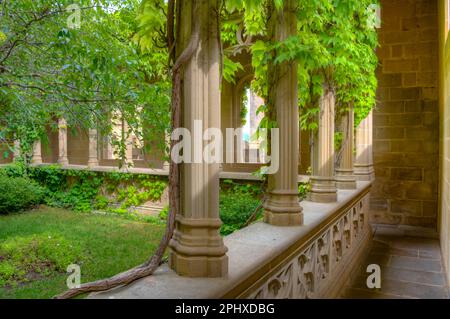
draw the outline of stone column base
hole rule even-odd
[[[87,164],[88,167],[90,168],[97,167],[99,166],[99,162],[96,160],[89,160]]]
[[[288,226],[303,225],[303,217],[302,208],[299,203],[298,192],[275,191],[269,192],[269,197],[264,205],[265,211],[264,221],[269,224],[277,226]]]
[[[33,156],[31,162],[34,165],[38,165],[43,164],[43,160],[42,157]]]
[[[375,175],[373,165],[367,165],[355,164],[354,167],[354,171],[355,179],[359,181],[372,181],[375,179]]]
[[[334,178],[313,176],[310,180],[311,184],[311,191],[308,196],[308,200],[319,203],[328,203],[337,201],[337,194],[336,183]]]
[[[226,255],[227,249],[223,244],[223,240],[219,232],[221,224],[220,219],[190,219],[177,216],[176,221],[177,225],[172,239],[170,242],[169,266],[179,275],[189,277],[223,277],[227,275],[228,271],[228,256]]]
[[[347,190],[351,189],[355,189],[357,188],[356,183],[356,178],[355,178],[353,169],[336,169],[336,174],[335,178],[336,184],[337,189],[343,189]]]
[[[169,267],[173,269],[177,274],[181,276],[192,277],[199,277],[203,278],[207,277],[211,278],[224,277],[228,274],[228,256],[226,255],[219,257],[191,256],[185,256],[175,252],[171,250],[169,257]]]
[[[68,159],[66,158],[61,158],[63,159],[59,159],[58,158],[57,163],[62,166],[66,166],[69,165]]]

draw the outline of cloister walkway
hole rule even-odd
[[[393,226],[374,226],[374,241],[370,252],[362,265],[360,273],[347,293],[346,298],[355,299],[443,299],[450,298],[449,290],[446,284],[442,258],[438,239],[417,237]],[[368,274],[364,272],[369,264],[378,264],[381,268],[381,289],[368,289],[366,283]]]

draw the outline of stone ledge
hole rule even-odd
[[[278,227],[259,222],[232,234],[224,238],[224,243],[228,247],[229,267],[229,275],[225,278],[189,278],[179,276],[163,264],[153,275],[137,281],[127,286],[117,288],[106,292],[91,294],[88,298],[133,299],[170,299],[223,298],[239,298],[246,297],[246,290],[253,289],[249,287],[266,275],[268,269],[272,273],[274,269],[285,265],[295,252],[320,235],[324,228],[330,226],[363,197],[367,195],[370,189],[371,182],[358,182],[357,190],[338,190],[338,203],[321,204],[304,201],[301,204],[304,210],[304,226]]]
[[[439,239],[439,235],[436,229],[424,227],[405,225],[399,225],[377,224],[372,224],[375,234],[380,235],[387,235],[401,237],[407,236],[412,237],[419,237],[424,238]]]
[[[70,164],[68,165],[61,166],[62,169],[84,170],[88,170],[96,172],[116,172],[121,173],[140,174],[162,176],[169,176],[169,169],[145,168],[138,168],[134,167],[119,169],[118,167],[101,165],[99,166],[89,167],[86,165],[78,165]],[[220,178],[223,179],[245,180],[252,181],[261,181],[261,178],[250,173],[242,172],[236,172],[220,171]],[[308,182],[310,176],[304,175],[298,175],[298,182]],[[41,164],[33,164],[33,166],[59,165],[56,163],[43,163]],[[12,164],[13,163],[8,163],[4,164],[0,164],[0,167],[5,166]]]

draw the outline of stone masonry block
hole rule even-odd
[[[394,73],[411,72],[418,71],[419,69],[419,60],[417,59],[403,59],[401,60],[387,60],[383,61],[383,69],[385,73]],[[423,63],[427,63],[431,61],[425,61],[425,59]]]
[[[389,123],[390,116],[387,114],[375,114],[374,117],[373,122],[374,122],[376,126],[381,126],[388,125]]]
[[[414,181],[422,181],[423,177],[423,173],[421,168],[392,168],[391,171],[391,179],[395,180]]]
[[[390,98],[392,101],[399,100],[416,100],[421,97],[420,96],[421,91],[420,88],[415,87],[417,88],[391,88],[390,91]]]
[[[399,58],[403,57],[403,45],[392,45],[391,50],[391,57],[394,58]]]
[[[402,81],[403,87],[415,87],[417,84],[417,74],[415,73],[404,73],[402,76]]]
[[[422,202],[420,201],[414,201],[408,200],[410,201],[402,200],[395,200],[391,201],[391,212],[398,213],[402,213],[407,215],[416,216],[422,216]]]
[[[391,141],[391,152],[409,153],[412,152],[420,152],[423,147],[423,141],[421,140],[403,140],[401,141]]]
[[[412,183],[407,187],[405,195],[407,199],[424,200],[432,200],[436,198],[437,192],[437,188],[435,185],[422,183]]]
[[[400,127],[379,127],[381,128],[376,128],[375,133],[375,139],[400,139],[404,137],[404,129]]]
[[[405,106],[405,101],[392,101],[388,102],[383,102],[378,104],[375,110],[375,113],[403,113],[405,109],[404,104]]]
[[[404,126],[417,126],[422,124],[423,120],[423,115],[420,113],[408,113],[404,114],[391,114],[390,117],[390,124],[395,126],[399,125]]]

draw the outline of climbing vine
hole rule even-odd
[[[347,108],[349,103],[353,103],[358,119],[373,106],[376,83],[374,72],[376,64],[376,58],[373,51],[376,46],[376,33],[367,22],[370,15],[367,10],[370,0],[312,0],[306,1],[298,0],[295,7],[298,25],[297,34],[279,42],[274,42],[269,38],[267,24],[275,10],[281,10],[284,0],[226,0],[217,2],[220,6],[215,14],[218,20],[218,34],[223,33],[217,40],[221,43],[221,62],[223,78],[232,81],[234,75],[243,68],[230,58],[227,47],[234,47],[234,51],[251,50],[255,76],[252,85],[252,90],[265,99],[266,104],[260,108],[267,115],[260,125],[269,129],[274,126],[273,119],[274,107],[268,99],[269,95],[268,90],[274,87],[275,78],[269,76],[269,68],[282,63],[299,62],[299,106],[302,114],[301,123],[303,128],[313,129],[317,126],[316,119],[318,100],[323,93],[323,86],[330,88],[336,93],[338,111]],[[180,17],[187,2],[171,0],[143,0],[139,17],[139,27],[135,35],[142,50],[151,45],[155,48],[162,46],[167,50],[167,61],[171,71],[169,76],[172,80],[171,121],[170,129],[179,128],[181,121],[181,82],[183,66],[189,61],[199,44],[199,21],[193,19],[190,39],[183,43],[176,38],[180,33]],[[180,212],[179,173],[179,166],[171,161],[169,181],[170,206],[167,216],[167,226],[165,234],[155,254],[143,264],[109,279],[85,284],[60,295],[59,298],[69,298],[84,292],[104,290],[131,282],[139,278],[150,275],[157,269],[174,230],[175,216]],[[234,23],[244,27],[244,35],[252,41],[234,41],[231,36],[239,30],[230,23]],[[134,198],[135,190],[127,187],[121,197],[129,195]],[[192,0],[194,15],[200,1]],[[302,192],[309,186],[305,185],[298,192]]]
[[[251,88],[267,101],[269,80],[268,75],[268,66],[271,62],[278,64],[288,61],[295,61],[299,63],[298,71],[299,105],[301,117],[300,122],[302,129],[315,130],[317,126],[318,102],[323,93],[324,84],[332,87],[336,95],[336,112],[346,111],[350,102],[354,105],[356,126],[366,116],[375,104],[375,93],[377,85],[375,72],[378,62],[375,52],[377,45],[377,34],[373,24],[374,13],[371,7],[378,1],[368,0],[323,0],[297,1],[297,35],[290,37],[284,41],[274,43],[268,40],[266,23],[269,17],[270,7],[280,8],[283,1],[261,1],[227,1],[224,7],[224,20],[222,34],[224,45],[232,46],[236,45],[235,36],[237,29],[237,21],[243,25],[247,36],[253,36],[260,39],[253,42],[249,48],[252,54],[252,64],[255,75]],[[226,80],[241,67],[227,62],[224,67],[230,66],[230,71],[224,71],[227,75]],[[266,119],[261,122],[262,127],[270,128],[273,124]],[[264,104],[259,112],[270,113],[269,106]]]

